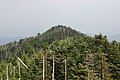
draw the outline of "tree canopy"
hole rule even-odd
[[[91,37],[65,26],[59,25],[54,27],[53,27],[45,32],[41,34],[42,33],[39,33],[35,36],[19,40],[20,41],[11,42],[5,45],[1,45],[0,48],[0,78],[4,80],[7,78],[6,73],[8,70],[8,78],[11,80],[16,80],[20,78],[23,80],[42,80],[43,78],[43,68],[44,70],[44,79],[46,80],[50,80],[52,79],[53,71],[53,59],[54,61],[54,76],[55,80],[106,80],[120,80],[120,43],[115,41],[110,42],[107,40],[107,36],[103,36],[102,34],[96,35],[93,37]],[[18,65],[19,60],[16,58],[18,57],[28,66],[28,70],[22,64]],[[8,69],[7,71],[7,67],[8,65]]]

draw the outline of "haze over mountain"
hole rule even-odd
[[[120,34],[116,34],[112,35],[113,34],[109,35],[106,35],[109,41],[113,41],[114,40],[120,42]],[[88,35],[92,37],[96,36],[94,35],[96,34],[86,33]],[[103,35],[105,35],[104,33]],[[99,34],[100,34],[100,33],[99,32]]]
[[[37,33],[41,33],[48,29],[52,26],[60,24],[72,27],[72,28],[77,30],[83,33],[87,33],[94,34],[102,33],[103,35],[107,35],[110,40],[110,41],[115,39],[116,40],[118,41],[119,39],[119,35],[117,39],[117,37],[111,37],[112,34],[116,35],[120,33],[120,9],[120,0],[76,0],[58,0],[60,1],[52,0],[53,1],[45,0],[34,0],[36,1],[28,0],[21,0],[17,1],[13,0],[1,0],[0,3],[0,38],[4,37],[8,39],[1,39],[0,43],[8,42],[12,40],[7,38],[11,37],[16,38],[16,37],[25,36],[32,36],[36,34]]]
[[[7,38],[0,37],[0,45],[6,44],[7,43],[16,41],[22,39],[24,37],[19,37],[9,38],[5,37]]]
[[[0,45],[1,45],[11,42],[17,41],[21,39],[24,39],[26,37],[18,37],[8,38],[4,38],[0,37]],[[120,42],[120,34],[115,34],[117,35],[106,35],[109,41],[113,41],[114,40]],[[92,37],[96,36],[94,35],[96,34],[86,33],[88,35]],[[33,36],[32,34],[31,36]],[[100,34],[100,33],[99,32],[99,34]],[[103,33],[103,35],[104,35],[104,34]]]
[[[116,41],[120,42],[120,34],[115,34],[117,35],[112,35],[108,36],[108,39],[111,41],[115,40]]]
[[[60,24],[72,27],[72,28],[84,33],[88,33],[95,34],[100,33],[109,35],[115,34],[119,34],[120,32],[120,0],[58,0],[33,0],[0,0],[0,37],[8,37],[31,36],[39,32],[41,33],[42,32],[48,29],[52,26]]]

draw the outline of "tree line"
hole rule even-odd
[[[1,45],[0,48],[0,76],[1,80],[9,79],[10,80],[15,80],[19,79],[24,80],[119,80],[120,78],[120,43],[115,41],[109,42],[107,38],[107,36],[103,36],[102,34],[96,35],[93,37],[88,36],[72,29],[69,27],[59,25],[54,27],[53,27],[47,31],[41,34],[39,33],[35,36],[23,39],[17,42],[12,42],[5,45]],[[22,64],[24,63],[28,68],[27,68]],[[19,63],[21,59],[23,63]],[[19,57],[20,59],[17,58]]]

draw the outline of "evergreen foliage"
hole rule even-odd
[[[0,76],[1,80],[3,80],[7,79],[7,65],[8,67],[8,76],[9,80],[17,80],[21,77],[21,80],[53,80],[53,58],[54,60],[54,80],[120,80],[120,43],[115,41],[109,42],[107,39],[107,37],[102,35],[103,34],[96,35],[93,37],[88,36],[72,29],[69,27],[59,25],[54,27],[53,27],[47,31],[42,34],[38,33],[37,36],[26,38],[21,40],[17,42],[12,42],[5,45],[1,45],[0,48]],[[16,57],[20,57],[20,58],[28,67],[28,69],[23,65],[20,62],[20,66],[18,65],[19,61]],[[44,78],[43,75],[43,70],[44,72]]]

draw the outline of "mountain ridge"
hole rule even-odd
[[[7,45],[7,48],[6,46],[5,51],[9,49],[14,51],[18,51],[17,49],[26,51],[23,53],[29,53],[29,49],[34,48],[39,49],[37,48],[42,48],[43,44],[44,45],[52,44],[54,42],[65,39],[69,37],[74,37],[78,35],[85,36],[86,36],[86,35],[79,32],[70,28],[70,27],[63,26],[61,25],[57,25],[59,26],[54,26],[41,34],[42,33],[39,33],[35,36],[33,36],[26,38],[21,39],[17,41],[11,42],[0,46],[2,47]],[[8,56],[5,57],[7,57],[11,56],[14,52],[9,52]],[[17,48],[14,48],[15,47]]]
[[[120,60],[120,54],[119,56],[120,50],[120,43],[116,42],[117,41],[109,42],[107,38],[107,37],[102,35],[102,34],[95,35],[94,37],[91,37],[72,29],[68,27],[65,27],[61,25],[53,27],[52,28],[41,34],[39,32],[36,36],[32,36],[28,38],[20,39],[22,40],[12,42],[5,45],[0,46],[0,63],[1,61],[0,68],[0,78],[6,79],[6,73],[5,75],[6,69],[7,65],[9,70],[8,75],[11,80],[17,80],[21,78],[21,79],[26,80],[42,80],[43,78],[42,76],[46,76],[44,78],[50,80],[52,80],[53,79],[51,75],[54,75],[55,80],[64,80],[65,74],[67,79],[68,80],[85,80],[89,79],[94,80],[103,80],[101,79],[110,80],[119,80],[120,78],[120,74],[119,70],[120,70],[119,66]],[[19,67],[18,61],[18,56],[28,67],[27,71],[26,69],[21,63],[21,66]],[[10,71],[11,71],[12,67],[15,67],[15,74],[17,76],[12,75]],[[21,69],[20,74],[21,74],[20,76],[18,72],[19,68]],[[54,73],[56,74],[53,74],[53,68],[54,69]],[[66,73],[68,74],[66,76],[65,72]],[[87,75],[90,74],[91,76]],[[105,74],[104,75],[104,76],[101,75]]]

